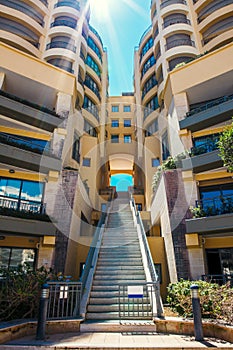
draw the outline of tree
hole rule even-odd
[[[218,143],[218,147],[220,151],[220,154],[219,154],[222,160],[223,160],[224,166],[226,166],[229,172],[233,172],[233,122],[230,127],[223,131],[223,132],[220,137],[220,139]]]

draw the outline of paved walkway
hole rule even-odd
[[[35,349],[45,350],[60,349],[58,350],[71,349],[105,349],[103,350],[112,349],[151,349],[153,348],[157,350],[172,349],[185,349],[185,350],[209,348],[219,348],[227,350],[233,350],[233,345],[224,341],[209,338],[205,338],[205,341],[201,342],[195,341],[193,337],[176,335],[158,334],[155,332],[144,333],[137,332],[136,334],[132,332],[126,333],[113,333],[83,332],[76,334],[72,333],[51,335],[46,337],[46,341],[37,341],[32,336],[13,341],[5,345],[0,345],[0,350],[37,350]]]

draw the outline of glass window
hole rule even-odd
[[[129,105],[127,105],[123,107],[123,111],[126,112],[131,112],[131,106]]]
[[[111,137],[111,143],[119,143],[119,135],[117,134],[112,134]]]
[[[87,43],[90,48],[95,52],[101,61],[102,63],[102,58],[100,49],[99,48],[91,37],[88,37]]]
[[[140,203],[136,203],[137,212],[138,211],[142,211],[142,204]]]
[[[131,127],[131,119],[125,119],[124,122],[124,127]]]
[[[89,158],[83,158],[83,166],[90,167],[91,165],[91,159]]]
[[[158,117],[157,119],[153,121],[153,122],[148,125],[145,131],[145,135],[146,137],[149,136],[153,135],[154,133],[158,131]]]
[[[168,139],[168,135],[167,131],[163,134],[162,139],[162,159],[165,160],[170,156],[169,146]]]
[[[111,122],[111,126],[114,127],[119,127],[119,120],[112,120]]]
[[[131,135],[124,135],[124,143],[131,143],[132,142],[132,138]]]
[[[44,186],[44,183],[23,180],[3,178],[0,178],[0,206],[6,208],[14,210],[20,210],[34,212],[40,213],[42,209],[42,198]]]
[[[18,248],[4,247],[0,247],[0,268],[9,268],[13,270],[17,269],[19,265],[26,263],[33,269],[34,269],[35,265],[35,258],[36,254],[34,249],[26,248]]]
[[[160,159],[158,158],[152,158],[152,167],[158,167],[160,164]]]
[[[96,130],[88,121],[84,119],[84,131],[89,134],[89,135],[94,137],[98,137],[98,134]]]
[[[85,62],[90,68],[92,68],[99,77],[101,76],[101,72],[99,67],[95,60],[89,55],[88,54]]]
[[[112,112],[119,112],[119,106],[117,105],[112,105]]]
[[[80,138],[75,133],[74,138],[72,153],[72,159],[76,160],[79,164],[80,160]]]
[[[147,60],[143,66],[142,72],[141,73],[141,77],[143,77],[148,70],[153,66],[155,65],[156,61],[154,55],[151,55],[149,59]]]
[[[144,119],[154,111],[159,108],[158,98],[156,94],[146,105],[145,109],[144,110]]]

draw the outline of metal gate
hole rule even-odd
[[[49,287],[49,295],[47,315],[47,319],[66,319],[77,318],[80,316],[80,312],[81,290],[82,284],[78,282],[48,282]]]
[[[118,297],[119,301],[119,319],[124,320],[128,319],[141,320],[145,319],[152,320],[156,315],[156,291],[158,287],[157,283],[123,283],[119,285],[119,293]]]

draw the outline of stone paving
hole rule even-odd
[[[10,342],[4,345],[0,345],[0,350],[33,350],[38,349],[43,350],[60,349],[58,350],[69,349],[130,349],[176,349],[188,349],[219,348],[227,350],[233,349],[233,345],[224,341],[211,338],[207,338],[202,342],[195,341],[193,337],[187,336],[162,334],[158,334],[155,332],[123,332],[113,333],[83,332],[77,334],[73,333],[50,335],[46,336],[45,341],[36,341],[34,336],[25,337],[21,339]]]

